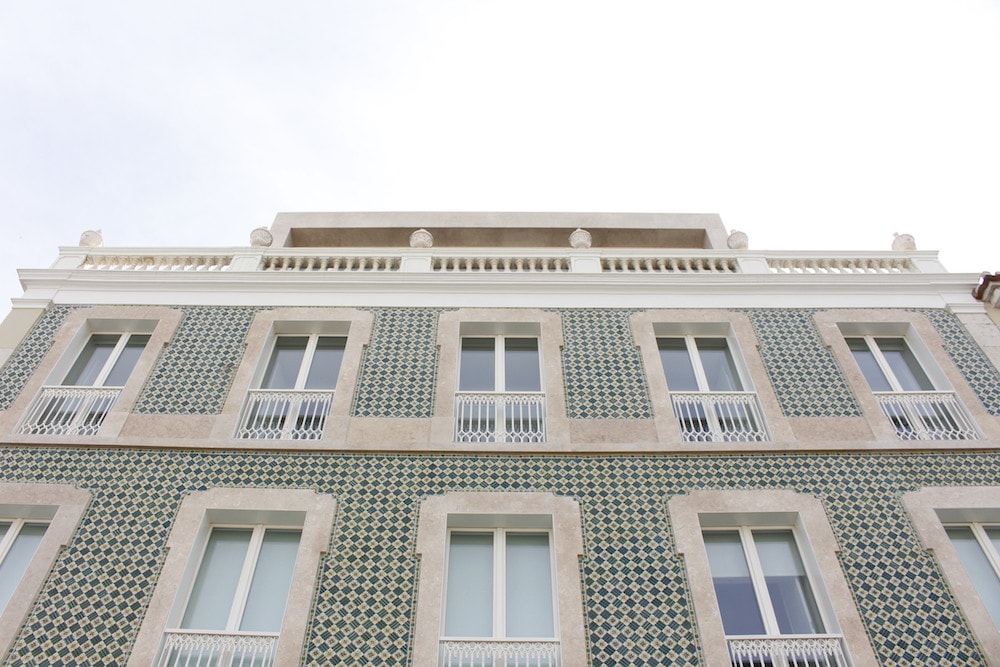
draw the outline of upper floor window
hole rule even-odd
[[[964,407],[953,392],[939,390],[904,336],[853,335],[846,337],[846,343],[885,415],[892,424],[898,437],[903,440],[959,439],[975,439],[979,437],[978,431]]]
[[[544,396],[542,391],[538,337],[498,334],[489,336],[464,336],[461,340],[458,392],[456,396],[456,442],[541,442],[545,440],[544,421]]]
[[[321,437],[330,411],[346,347],[347,336],[305,335],[282,335],[276,337],[258,389],[249,391],[244,407],[237,436],[245,438],[280,439],[317,439]]]
[[[717,441],[767,441],[768,436],[756,393],[747,390],[727,337],[684,335],[657,337],[657,344],[675,415],[679,421],[685,441],[694,442]]]
[[[148,333],[96,333],[91,335],[59,384],[44,387],[24,415],[18,428],[19,433],[49,435],[96,435],[109,412],[117,400],[151,337]]]
[[[549,531],[506,528],[496,528],[489,530],[454,529],[449,535],[444,627],[441,643],[443,667],[457,667],[468,664],[493,664],[494,659],[516,661],[541,667],[555,667],[558,663],[558,640],[555,633],[552,566]]]

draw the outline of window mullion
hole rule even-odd
[[[700,392],[705,392],[709,391],[709,384],[702,363],[699,351],[696,344],[695,337],[690,335],[683,336],[685,342],[697,383]]]
[[[752,529],[748,526],[741,526],[739,530],[743,547],[755,593],[765,626],[765,631],[769,636],[781,634],[766,583],[766,580],[753,537]]]
[[[24,519],[18,518],[10,521],[10,526],[0,543],[0,565],[4,561],[25,522]]]
[[[310,371],[318,340],[318,334],[313,334],[308,337],[307,345],[304,352],[303,357],[294,386],[295,390],[302,390],[305,386]]]
[[[229,617],[226,626],[227,631],[232,632],[238,631],[240,626],[245,609],[254,572],[262,544],[265,529],[263,525],[259,524],[254,527],[241,571]]]
[[[902,392],[903,390],[895,375],[877,343],[874,336],[870,335],[865,335],[864,339],[876,362],[888,381],[894,392]]]
[[[495,383],[494,390],[498,392],[504,392],[506,389],[505,366],[505,339],[503,335],[497,335],[495,338],[494,352],[495,370]]]
[[[120,334],[114,348],[95,379],[92,386],[97,387],[103,386],[122,351],[127,343],[129,336],[128,334]]]

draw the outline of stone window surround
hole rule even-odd
[[[150,338],[112,408],[107,414],[96,436],[64,435],[60,436],[18,435],[19,438],[63,442],[67,440],[92,443],[98,440],[113,439],[119,435],[163,348],[175,334],[184,314],[180,309],[152,306],[97,306],[75,310],[69,314],[53,338],[52,346],[43,358],[20,394],[5,415],[0,415],[0,432],[10,433],[43,386],[59,383],[76,360],[91,335],[105,333],[150,333]]]
[[[932,552],[980,647],[984,659],[991,665],[1000,665],[1000,632],[978,594],[976,585],[969,576],[945,530],[945,523],[960,522],[1000,522],[1000,487],[933,487],[904,494],[902,501],[910,516],[913,525],[923,547]]]
[[[334,496],[302,489],[215,488],[191,493],[181,503],[166,543],[167,555],[127,664],[131,667],[145,667],[151,664],[160,646],[163,634],[186,600],[186,588],[191,585],[203,546],[213,523],[269,523],[269,515],[292,512],[302,514],[302,533],[283,619],[274,664],[279,665],[299,664],[308,627],[310,605],[316,585],[321,557],[329,547],[336,507]]]
[[[38,595],[41,588],[62,548],[66,546],[74,533],[91,498],[90,492],[68,484],[24,483],[0,482],[0,516],[28,518],[48,519],[48,526],[27,568],[7,605],[0,614],[0,659],[5,656],[13,643]]]
[[[457,515],[486,515],[491,517],[538,516],[550,517],[553,555],[553,583],[556,595],[556,621],[563,665],[586,665],[587,659],[579,560],[583,553],[582,525],[579,504],[574,499],[545,492],[453,492],[424,499],[420,508],[415,550],[420,560],[414,627],[412,665],[437,665],[439,641],[442,634],[449,520]]]
[[[350,308],[280,308],[256,313],[247,333],[244,354],[236,373],[221,415],[213,430],[212,437],[240,442],[241,447],[274,449],[275,443],[287,441],[233,438],[248,391],[259,386],[277,336],[287,334],[316,334],[347,336],[347,340],[330,414],[326,421],[322,438],[315,440],[287,440],[297,449],[325,449],[342,446],[346,443],[351,406],[362,363],[364,347],[370,340],[374,317],[373,313]]]
[[[774,442],[788,442],[794,439],[790,426],[780,407],[768,374],[758,351],[758,340],[748,317],[742,313],[718,309],[656,309],[636,313],[631,316],[633,334],[644,364],[658,437],[661,444],[672,450],[752,450],[759,451],[773,447]],[[772,441],[744,443],[724,442],[708,442],[690,443],[684,442],[679,423],[674,414],[656,340],[658,337],[687,335],[689,334],[728,338],[732,355],[742,374],[746,374],[747,386],[756,392]]]
[[[703,526],[746,525],[786,526],[795,529],[803,559],[813,565],[810,575],[816,585],[816,593],[836,619],[844,639],[854,667],[875,667],[878,663],[837,557],[838,543],[831,529],[821,501],[813,496],[788,490],[698,490],[671,498],[667,506],[677,552],[683,557],[703,652],[704,664],[710,667],[732,667],[702,534]]]
[[[824,342],[836,359],[850,386],[876,440],[914,447],[899,439],[891,423],[885,416],[846,343],[845,329],[852,335],[870,334],[904,338],[932,381],[944,391],[953,391],[969,413],[986,440],[1000,440],[1000,423],[987,413],[983,405],[945,349],[943,341],[934,326],[923,314],[898,310],[838,309],[814,313],[814,320]],[[934,440],[934,449],[954,448],[965,449],[984,441],[956,440]]]
[[[439,352],[438,373],[435,394],[435,407],[431,433],[432,442],[444,450],[467,451],[473,449],[487,451],[548,451],[568,449],[570,444],[565,392],[560,352],[563,344],[561,321],[559,314],[531,308],[501,309],[472,309],[464,308],[442,313],[439,319],[437,340]],[[545,395],[546,442],[541,443],[455,443],[455,396],[458,386],[461,336],[471,333],[483,333],[489,331],[495,334],[536,335],[539,340],[539,358],[542,389]],[[528,327],[534,333],[528,334]]]

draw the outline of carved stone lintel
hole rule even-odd
[[[433,235],[425,229],[421,228],[413,232],[410,237],[409,242],[411,248],[429,248],[433,247]]]
[[[915,241],[913,236],[909,234],[904,234],[894,233],[894,239],[891,247],[893,251],[916,251],[916,246]]]
[[[80,238],[79,245],[83,247],[99,247],[103,246],[103,239],[102,230],[98,229],[99,230],[88,230],[83,232]]]
[[[571,233],[569,238],[570,246],[575,249],[587,249],[591,247],[592,243],[592,237],[589,232],[581,228],[578,228]]]
[[[727,238],[727,246],[731,249],[748,249],[748,237],[746,233],[735,230],[734,229]]]
[[[269,230],[265,227],[258,227],[251,231],[250,238],[251,247],[270,247],[273,242],[273,237]]]

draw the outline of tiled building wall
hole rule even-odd
[[[899,500],[902,493],[928,486],[1000,485],[1000,454],[646,457],[357,455],[183,452],[28,448],[3,451],[5,480],[70,483],[91,490],[94,499],[73,539],[57,561],[12,652],[9,665],[64,664],[121,665],[126,658],[163,561],[163,548],[176,510],[186,493],[216,487],[308,488],[337,496],[339,507],[331,548],[321,568],[306,650],[307,665],[407,665],[417,565],[413,547],[420,499],[452,491],[547,491],[577,499],[582,507],[585,553],[580,563],[591,664],[602,667],[696,665],[699,657],[683,564],[675,551],[664,504],[670,497],[697,489],[790,489],[820,498],[841,548],[840,559],[879,659],[886,665],[980,665],[983,660],[932,558],[919,545]]]

